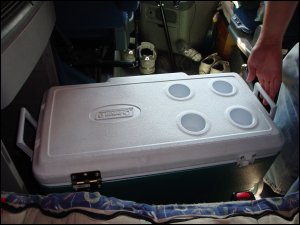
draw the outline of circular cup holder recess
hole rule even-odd
[[[203,114],[196,111],[187,111],[180,113],[177,117],[177,124],[180,129],[184,132],[193,135],[198,135],[203,134],[207,132],[210,126],[207,119]]]
[[[225,111],[225,115],[226,117],[232,124],[241,128],[252,128],[257,124],[257,120],[253,113],[248,109],[246,107],[240,106],[231,106]]]
[[[219,95],[226,96],[230,96],[234,95],[237,91],[236,87],[229,83],[229,82],[222,80],[215,80],[211,82],[210,83],[210,87],[212,91]]]
[[[176,100],[185,100],[189,99],[193,96],[194,92],[193,91],[188,85],[179,83],[169,85],[166,89],[166,92],[169,97]]]

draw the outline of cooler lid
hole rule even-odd
[[[255,149],[256,155],[276,154],[282,143],[278,130],[261,104],[238,74],[231,73],[213,75],[182,77],[163,79],[159,75],[156,81],[147,77],[129,82],[111,82],[92,84],[52,87],[49,91],[45,101],[42,106],[33,160],[33,170],[36,177],[43,185],[50,185],[68,183],[70,174],[78,172],[100,170],[104,180],[149,173],[159,169],[166,170],[182,167],[197,166],[204,162],[236,160],[236,155]],[[252,145],[247,144],[251,140]]]

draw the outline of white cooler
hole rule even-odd
[[[225,201],[230,192],[248,189],[261,179],[275,156],[281,148],[283,141],[279,131],[275,126],[269,114],[239,75],[234,73],[188,76],[183,73],[167,74],[118,78],[114,78],[105,83],[53,87],[46,94],[42,103],[33,158],[33,172],[36,179],[43,187],[51,189],[73,186],[76,190],[82,187],[90,187],[102,180],[101,192],[107,195],[152,203],[191,202],[208,201],[202,196],[215,195],[215,201]],[[272,106],[272,114],[276,107]]]

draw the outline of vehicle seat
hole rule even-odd
[[[56,24],[69,39],[92,39],[105,37],[111,40],[111,36],[110,30],[114,28],[115,34],[116,49],[121,50],[126,49],[129,41],[127,27],[130,19],[137,8],[139,3],[138,1],[54,1],[57,21]]]
[[[107,60],[103,60],[103,54],[95,54],[95,52],[99,46],[107,46],[111,47],[111,53],[115,50],[122,51],[127,49],[128,47],[130,35],[134,29],[133,22],[134,12],[136,11],[139,5],[139,1],[54,1],[56,16],[56,33],[59,38],[64,44],[65,51],[67,56],[76,56],[75,63],[70,62],[63,61],[70,65],[86,64],[88,62],[89,66],[100,69],[105,64],[104,66],[116,67],[123,66],[127,67],[129,66],[125,63],[116,62],[113,55]],[[90,51],[83,50],[83,48],[94,49]],[[59,71],[64,68],[58,68],[58,75],[60,74]],[[86,79],[83,79],[83,83],[86,83]],[[81,83],[77,79],[76,83]],[[81,57],[84,53],[84,59]]]

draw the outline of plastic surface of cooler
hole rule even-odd
[[[44,99],[39,120],[33,159],[33,172],[40,184],[50,187],[70,184],[70,174],[88,171],[101,171],[103,181],[111,181],[124,178],[218,165],[234,162],[241,166],[251,163],[258,158],[262,158],[274,155],[279,151],[282,144],[281,136],[265,109],[240,76],[234,73],[230,73],[201,76],[187,76],[183,73],[176,74],[162,75],[134,77],[120,80],[113,79],[105,83],[90,84],[54,87],[49,90]]]

